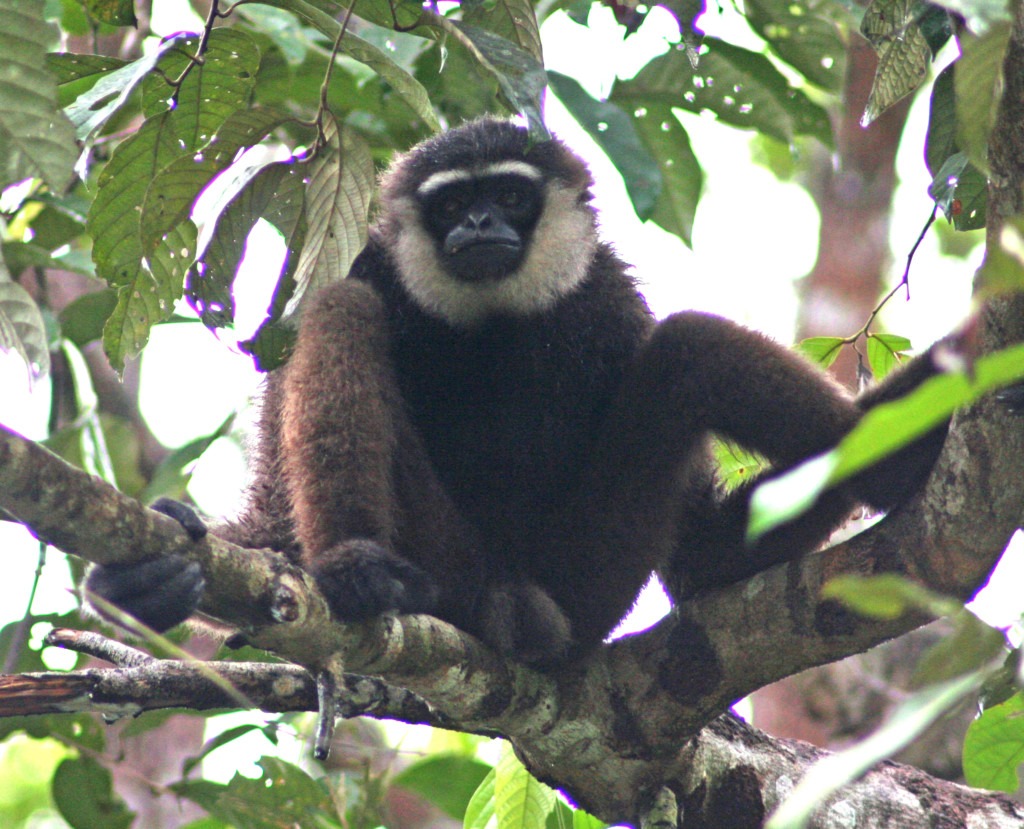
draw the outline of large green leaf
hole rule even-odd
[[[46,59],[47,68],[57,77],[58,100],[60,107],[67,107],[77,98],[89,90],[101,78],[110,72],[123,68],[128,63],[124,59],[104,55],[84,54],[66,52],[47,54]]]
[[[288,263],[293,269],[302,248],[302,235],[306,186],[304,166],[293,162],[264,165],[238,189],[217,218],[214,231],[189,275],[187,287],[188,299],[207,326],[216,327],[228,326],[234,319],[234,305],[231,287],[244,254],[249,235],[259,219],[265,219],[279,230],[289,250]],[[276,318],[284,311],[282,307],[277,309]]]
[[[50,363],[47,336],[41,312],[29,293],[19,284],[10,280],[3,262],[0,257],[0,351],[13,351],[21,356],[33,376],[44,376],[48,373]]]
[[[957,139],[957,127],[955,73],[959,62],[954,62],[945,68],[934,81],[930,102],[930,113],[925,148],[926,163],[933,179],[929,189],[929,194],[957,229],[963,231],[977,229],[985,225],[987,214],[987,178],[960,149]]]
[[[531,2],[524,0],[465,0],[461,4],[463,21],[491,32],[515,44],[530,54],[539,62],[543,63],[543,52],[537,19]]]
[[[118,145],[99,177],[97,194],[88,214],[87,229],[93,240],[93,256],[98,275],[113,286],[120,287],[130,285],[142,267],[143,249],[140,231],[141,207],[150,184],[160,171],[185,153],[176,138],[169,114],[165,113],[144,123],[138,131]]]
[[[967,783],[971,786],[1013,793],[1019,788],[1019,768],[1024,759],[1024,695],[1019,692],[1001,704],[987,708],[968,728],[964,741],[963,756],[964,773]]]
[[[13,0],[0,0],[0,20],[4,21],[0,35],[0,190],[13,183],[32,177],[42,178],[54,191],[63,191],[71,182],[77,151],[74,140],[74,130],[66,115],[59,110],[56,83],[46,64],[46,46],[54,40],[54,31],[43,21],[43,4]]]
[[[137,355],[146,344],[152,326],[168,318],[173,312],[173,303],[181,295],[186,271],[193,260],[196,250],[196,227],[190,222],[184,222],[169,233],[149,260],[149,268],[144,264],[136,269],[129,284],[119,287],[117,304],[104,328],[103,339],[104,349],[113,368],[120,371],[126,359]]]
[[[52,782],[52,789],[54,802],[61,814],[74,829],[128,829],[135,816],[113,789],[113,778],[111,772],[90,756],[84,754],[80,757],[65,759],[57,769]]]
[[[277,110],[241,109],[231,113],[201,150],[193,155],[185,155],[172,162],[159,172],[146,192],[142,209],[141,230],[144,252],[149,255],[167,232],[187,217],[195,200],[216,175],[230,165],[240,150],[257,144],[270,132],[291,117]]]
[[[87,146],[107,121],[119,110],[131,93],[155,67],[163,54],[175,48],[187,35],[182,34],[171,37],[164,41],[152,52],[133,62],[103,73],[87,91],[80,95],[65,109],[74,126],[78,138]]]
[[[844,78],[846,49],[840,30],[834,17],[840,10],[839,5],[825,0],[745,0],[746,21],[770,46],[777,55],[799,71],[811,82],[829,91],[839,91]]]
[[[995,118],[1003,86],[1003,62],[1010,36],[1010,24],[997,22],[981,37],[964,36],[961,40],[962,52],[954,77],[956,96],[957,143],[967,154],[971,162],[980,170],[988,171],[988,140]]]
[[[917,0],[873,0],[861,21],[861,32],[876,50],[879,60],[867,105],[860,124],[867,126],[891,106],[915,90],[926,78],[931,58],[936,50],[948,37],[951,30],[947,15],[943,10]]]
[[[485,763],[472,757],[452,754],[438,754],[424,758],[401,772],[394,779],[393,784],[414,792],[440,808],[452,818],[462,819],[474,794],[491,771],[491,767]]]
[[[678,236],[687,246],[691,246],[694,220],[703,185],[703,172],[699,162],[691,147],[688,134],[670,107],[660,103],[653,102],[634,111],[634,126],[647,151],[656,161],[660,169],[662,187],[650,218],[663,229]]]
[[[260,53],[253,38],[241,30],[230,28],[218,28],[211,31],[200,61],[196,61],[199,37],[191,35],[166,54],[159,64],[160,72],[149,75],[143,85],[143,110],[147,118],[153,118],[173,105],[173,124],[177,137],[189,151],[198,151],[210,142],[221,125],[236,111],[248,105],[259,67]],[[176,81],[183,78],[177,87],[172,89],[165,77]]]
[[[341,128],[332,117],[324,121],[325,142],[306,166],[306,207],[307,231],[295,274],[298,295],[307,297],[318,288],[342,278],[348,273],[351,263],[364,246],[367,238],[369,205],[374,186],[374,166],[369,150],[364,141],[349,129]]]
[[[420,83],[385,53],[351,31],[347,31],[340,44],[341,53],[368,66],[381,76],[424,122],[434,130],[439,130],[440,126],[426,91]],[[347,8],[335,3],[310,0],[263,0],[264,4],[287,10],[323,34],[333,43],[339,34],[341,25],[334,15],[339,13],[343,15]],[[394,19],[389,13],[388,20]],[[359,9],[364,10],[361,3]]]
[[[548,137],[541,113],[542,96],[547,82],[543,64],[531,53],[501,36],[479,27],[442,17],[437,19],[443,30],[461,42],[476,59],[481,67],[495,79],[508,106],[527,119],[531,134],[535,140],[542,140]]]
[[[623,106],[643,107],[653,102],[694,112],[712,111],[722,121],[739,127],[757,130],[788,143],[797,135],[812,135],[831,147],[832,135],[828,114],[801,91],[791,87],[777,68],[765,57],[709,36],[703,42],[707,51],[700,56],[699,65],[695,70],[684,50],[671,50],[649,62],[632,80],[616,82],[611,98]]]
[[[601,148],[621,173],[635,211],[640,218],[646,220],[652,213],[662,190],[661,173],[657,164],[638,135],[633,119],[612,102],[593,99],[575,79],[555,72],[548,72],[548,79],[553,90],[570,112]]]

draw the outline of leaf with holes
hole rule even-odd
[[[371,155],[365,142],[350,130],[340,127],[332,117],[324,122],[325,143],[309,163],[307,168],[306,207],[307,227],[305,241],[295,272],[298,297],[308,297],[318,288],[344,277],[367,240],[369,206],[374,184],[374,169]]]
[[[87,231],[93,240],[93,259],[99,276],[116,288],[134,284],[142,268],[143,250],[141,236],[141,209],[148,188],[159,172],[184,153],[175,136],[167,112],[159,117],[146,121],[136,133],[118,145],[99,177],[97,195],[88,213]]]
[[[633,118],[610,101],[599,101],[591,97],[575,79],[550,70],[547,77],[554,92],[567,108],[614,164],[621,174],[635,211],[645,221],[653,211],[662,190],[661,174],[657,164],[638,135]]]
[[[162,55],[175,47],[186,35],[175,35],[162,42],[153,52],[120,68],[107,71],[85,92],[77,97],[65,110],[74,126],[78,139],[88,146],[102,127],[123,105],[131,93],[153,70]]]
[[[181,294],[186,270],[193,260],[196,248],[196,228],[191,222],[186,222],[174,229],[156,250],[151,260],[150,269],[140,265],[129,283],[119,287],[116,306],[105,324],[103,332],[103,346],[112,367],[120,373],[123,369],[125,360],[138,355],[148,341],[150,330],[156,324],[168,318],[173,312],[173,303]]]
[[[703,188],[703,171],[692,149],[687,132],[668,106],[653,102],[634,111],[634,126],[648,153],[653,156],[661,172],[661,189],[650,219],[667,231],[676,235],[688,246],[692,247],[692,234],[696,210]]]
[[[141,218],[141,237],[145,254],[149,255],[163,236],[178,223],[186,219],[196,198],[218,173],[229,167],[241,149],[251,147],[258,143],[270,132],[290,118],[287,114],[277,110],[243,109],[234,112],[221,124],[206,146],[193,155],[181,156],[158,173],[146,191]]]
[[[675,49],[652,60],[631,80],[617,82],[612,97],[622,105],[646,106],[653,102],[694,112],[712,111],[722,121],[739,127],[756,130],[788,143],[797,135],[812,135],[830,147],[833,142],[830,122],[826,112],[800,91],[791,87],[777,68],[765,57],[709,36],[703,41],[707,51],[700,56],[699,66],[694,69],[684,50]]]
[[[44,22],[41,4],[20,2],[16,0],[0,0],[0,15],[6,31],[18,35],[5,37],[0,52],[0,189],[29,177],[41,178],[55,191],[62,191],[70,184],[77,152],[74,141],[74,130],[66,115],[58,109],[56,83],[46,64],[46,48],[53,34],[49,25]]]
[[[214,232],[188,275],[187,292],[188,300],[208,327],[223,327],[232,323],[234,316],[232,284],[244,254],[249,234],[261,218],[274,225],[281,234],[289,251],[284,276],[294,267],[302,249],[306,165],[278,162],[262,167],[236,193],[217,217]],[[283,305],[290,296],[291,290],[285,290],[285,297],[271,315],[276,320],[283,312]],[[282,276],[278,282],[286,282]]]
[[[839,5],[817,0],[745,0],[746,21],[769,45],[777,55],[800,72],[811,82],[824,89],[838,92],[844,78],[846,49],[838,21],[834,19]]]
[[[147,118],[151,118],[168,109],[173,91],[164,78],[184,78],[173,97],[172,123],[177,137],[188,151],[198,151],[209,143],[219,128],[233,113],[248,106],[259,68],[260,52],[253,38],[241,30],[229,28],[217,28],[212,31],[206,44],[201,63],[195,62],[195,52],[198,48],[198,37],[192,34],[159,62],[160,74],[151,74],[144,82],[142,92],[142,107]]]

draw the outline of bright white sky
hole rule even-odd
[[[651,306],[660,317],[684,307],[717,312],[764,331],[786,343],[792,340],[796,309],[795,281],[808,272],[814,263],[819,219],[809,196],[796,184],[780,184],[767,170],[748,164],[750,134],[715,125],[712,118],[688,116],[684,122],[706,173],[705,192],[698,211],[693,252],[655,226],[637,222],[618,174],[555,100],[549,100],[547,116],[553,130],[590,160],[597,182],[595,194],[606,236],[614,240],[622,257],[634,264]],[[172,448],[213,430],[259,384],[250,360],[219,341],[200,326],[172,325],[156,328],[143,358],[141,400],[144,416],[159,439]],[[607,94],[616,71],[627,78],[654,52],[661,51],[673,26],[665,12],[656,9],[638,34],[623,42],[607,8],[592,15],[602,19],[600,45],[563,15],[556,15],[543,28],[548,67],[583,80],[592,95]],[[896,299],[885,314],[889,328],[923,347],[955,326],[969,306],[970,284],[978,253],[969,262],[942,259],[934,233],[920,247],[911,277],[913,303]],[[927,115],[927,99],[919,99],[913,110],[899,161],[900,181],[891,236],[895,260],[889,282],[899,281],[903,261],[930,211],[927,174],[920,156]],[[190,492],[206,513],[219,516],[233,510],[244,479],[244,462],[236,443],[222,440],[198,463]],[[0,421],[31,437],[43,437],[49,396],[46,382],[29,392],[24,368],[16,358],[0,354]],[[0,590],[0,624],[22,617],[36,563],[36,545],[16,526],[0,522],[0,542],[7,568]],[[988,592],[983,616],[993,623],[1008,624],[1019,618],[1024,599],[1011,586],[1021,584],[1024,571],[1018,554]],[[34,610],[62,610],[72,607],[66,569],[53,553]],[[702,20],[706,31],[760,47],[741,20],[726,7]],[[272,233],[255,239],[243,281],[262,282],[260,264],[280,257],[280,243]],[[184,5],[168,0],[154,2],[154,26],[163,33],[202,24],[172,18]],[[239,292],[239,317],[258,321],[266,299],[249,300]],[[665,611],[655,598],[635,624],[641,628]]]

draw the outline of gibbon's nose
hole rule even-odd
[[[490,212],[485,210],[471,210],[467,215],[463,223],[464,229],[477,231],[486,230],[492,225],[493,221]]]

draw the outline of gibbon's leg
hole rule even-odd
[[[830,448],[857,423],[862,408],[811,363],[762,335],[715,316],[686,311],[659,323],[637,358],[608,417],[579,490],[551,533],[544,573],[537,578],[565,610],[581,644],[593,644],[619,621],[652,569],[663,569],[675,555],[679,533],[695,537],[702,561],[682,560],[682,568],[698,566],[712,573],[744,544],[746,500],[739,495],[724,512],[712,497],[712,476],[707,450],[707,432],[714,431],[764,454],[776,468],[784,468]],[[853,502],[846,492],[835,494],[815,517],[797,524],[793,539],[802,547],[784,546],[788,558],[812,548],[844,516]],[[926,360],[909,376],[893,385],[895,397],[934,371]],[[885,497],[894,494],[872,478],[868,482]]]
[[[417,435],[408,423],[390,361],[388,329],[381,302],[371,287],[346,279],[321,291],[305,312],[295,350],[275,390],[280,412],[279,456],[303,564],[316,577],[337,617],[346,620],[364,619],[384,611],[429,612],[436,607],[439,583],[447,586],[449,572],[472,573],[471,552],[454,509],[437,482]]]

